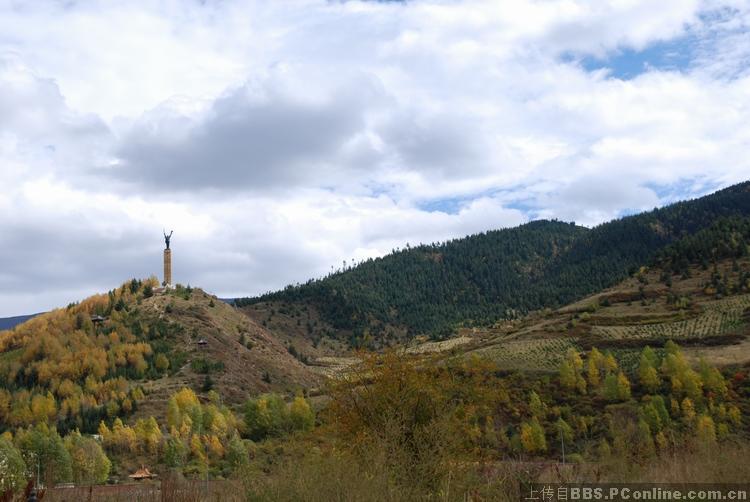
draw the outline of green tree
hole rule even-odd
[[[185,445],[184,441],[175,435],[172,435],[166,442],[164,448],[164,461],[167,466],[173,468],[180,468],[184,466],[187,458],[188,452],[187,446]]]
[[[236,472],[249,464],[249,458],[247,446],[239,436],[235,435],[230,440],[227,447],[226,459],[232,470]]]
[[[660,423],[663,427],[667,427],[671,421],[669,413],[667,409],[666,404],[664,399],[661,395],[651,396],[651,403],[656,411],[659,418]]]
[[[644,458],[653,455],[655,451],[655,447],[652,435],[652,432],[645,420],[639,420],[637,431],[636,448],[639,455]]]
[[[163,373],[169,369],[169,359],[163,354],[158,354],[154,361],[154,365],[157,370],[161,373]]]
[[[641,354],[641,357],[646,359],[652,367],[657,368],[660,366],[659,356],[656,353],[650,346],[645,346]]]
[[[574,433],[572,428],[562,417],[557,420],[555,424],[555,428],[557,432],[558,438],[560,435],[567,444],[572,442],[574,437]]]
[[[72,479],[72,461],[61,437],[54,428],[50,428],[45,424],[38,424],[34,427],[20,430],[16,433],[16,444],[28,466],[38,466],[43,480],[48,486],[58,482],[65,482]]]
[[[644,421],[649,425],[650,430],[656,433],[662,430],[662,420],[656,408],[652,402],[642,405],[641,412],[641,416]]]
[[[546,407],[539,396],[536,392],[532,390],[529,396],[529,408],[533,417],[540,419],[544,419],[546,414]]]
[[[24,486],[26,481],[26,465],[19,450],[6,438],[0,437],[0,494],[7,491],[15,492]]]
[[[704,360],[700,360],[700,374],[703,386],[706,390],[718,396],[724,397],[727,392],[727,385],[721,373],[717,368],[709,366]]]
[[[656,369],[656,355],[650,347],[645,347],[641,355],[638,370],[638,372],[640,383],[648,392],[653,392],[657,390],[660,384],[660,381],[658,373]]]
[[[109,475],[111,467],[111,462],[97,441],[90,437],[82,436],[78,431],[74,431],[67,435],[64,441],[65,447],[69,454],[71,459],[72,475],[74,482],[81,484],[91,484],[102,483],[106,481]]]
[[[610,373],[606,375],[603,384],[603,391],[602,389],[603,396],[607,401],[614,402],[619,400],[618,382],[617,377],[614,373]]]
[[[246,430],[249,438],[255,441],[261,440],[271,436],[278,436],[288,430],[288,413],[286,405],[281,397],[275,394],[267,394],[257,398],[249,399],[245,404],[244,410]]]
[[[154,455],[158,453],[159,446],[162,439],[162,433],[153,415],[147,419],[138,419],[134,428],[137,440],[144,452],[150,453]]]

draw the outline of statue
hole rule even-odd
[[[170,249],[170,242],[173,231],[170,231],[170,233],[168,236],[165,231],[163,231],[166,247],[166,249]]]

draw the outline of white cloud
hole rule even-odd
[[[645,0],[567,0],[499,2],[495,0],[383,2],[293,0],[282,2],[198,1],[133,2],[100,0],[89,2],[0,2],[0,230],[1,236],[0,315],[37,311],[76,299],[75,295],[106,289],[131,276],[158,273],[161,227],[174,228],[175,278],[226,295],[260,292],[324,273],[343,261],[379,255],[406,244],[446,239],[547,215],[589,224],[742,180],[750,170],[748,36],[750,5],[740,0],[668,0],[657,7]],[[658,41],[690,40],[693,61],[679,72],[653,69],[625,82],[606,70],[588,72],[570,55],[599,57],[648,48]],[[442,206],[439,199],[462,200],[451,213],[423,209]]]

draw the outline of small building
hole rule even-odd
[[[206,346],[208,344],[207,340],[206,340],[202,338],[195,342],[200,346]]]
[[[107,317],[102,316],[98,315],[95,315],[91,316],[91,321],[96,324],[97,323],[101,323],[107,320]]]
[[[129,478],[140,481],[140,480],[149,479],[156,477],[156,475],[151,473],[146,467],[142,466],[142,467],[132,474],[128,476]]]

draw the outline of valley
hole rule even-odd
[[[443,489],[456,496],[471,489],[490,500],[512,498],[518,480],[639,480],[670,455],[686,459],[685,470],[701,463],[694,454],[715,448],[731,456],[749,452],[750,376],[750,184],[745,183],[703,198],[619,220],[588,230],[565,222],[543,221],[446,243],[407,249],[303,285],[255,298],[223,301],[202,289],[178,284],[164,289],[155,278],[130,280],[110,291],[35,317],[0,334],[0,453],[16,459],[18,484],[37,457],[44,485],[122,483],[143,464],[160,476],[237,481],[250,499],[295,500],[312,487],[322,501],[331,487],[398,500],[414,500]],[[714,464],[702,468],[710,479],[740,480]],[[679,482],[680,475],[657,468],[652,479]],[[628,243],[640,235],[643,246]]]

